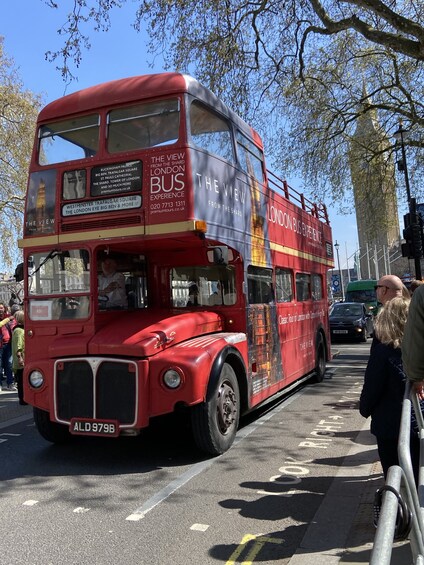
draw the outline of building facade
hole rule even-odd
[[[376,111],[364,103],[362,112],[357,121],[357,126],[351,142],[349,160],[354,196],[357,224],[359,247],[359,262],[360,278],[368,278],[377,279],[382,275],[392,271],[392,265],[400,250],[400,233],[395,178],[395,168],[391,152],[386,150],[390,147],[390,142],[385,132],[378,124]]]

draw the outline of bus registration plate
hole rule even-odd
[[[119,436],[119,426],[117,421],[109,420],[96,420],[80,418],[72,418],[70,424],[70,433],[77,435],[103,436],[114,437]]]

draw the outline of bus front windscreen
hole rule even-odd
[[[40,127],[39,132],[39,155],[38,160],[40,165],[47,165],[91,157],[97,154],[99,147],[99,142],[100,120],[99,115],[94,115],[84,116],[47,124]]]
[[[86,318],[89,314],[90,270],[88,250],[76,249],[65,251],[53,250],[49,252],[37,253],[30,257],[28,290],[29,298],[29,315],[32,320],[47,320],[71,318]]]
[[[109,153],[117,153],[167,145],[174,143],[178,140],[180,123],[180,105],[178,99],[171,99],[146,103],[114,110],[109,113],[108,118],[107,148]]]
[[[359,289],[357,290],[348,291],[346,295],[346,301],[349,302],[370,303],[376,301],[376,293],[374,289]]]

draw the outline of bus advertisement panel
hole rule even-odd
[[[36,425],[43,437],[52,442],[68,441],[74,434],[110,436],[137,435],[153,417],[182,409],[189,411],[196,445],[209,454],[220,454],[232,445],[241,416],[275,394],[312,377],[320,382],[330,355],[326,271],[334,266],[331,230],[325,207],[316,205],[266,169],[262,142],[256,132],[193,78],[174,72],[118,80],[74,93],[49,104],[40,112],[30,170],[22,247],[24,252],[26,328],[25,401],[33,405]]]

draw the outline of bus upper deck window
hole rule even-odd
[[[242,169],[251,176],[255,177],[259,182],[264,183],[264,159],[262,151],[250,140],[238,130],[236,136],[237,138],[237,147],[238,155]]]
[[[226,121],[216,115],[198,101],[193,101],[190,107],[190,118],[191,138],[195,145],[208,151],[224,158],[232,162],[235,162],[231,132],[229,126]]]
[[[40,127],[39,132],[39,154],[38,159],[40,165],[46,165],[91,157],[95,155],[99,149],[99,135],[100,119],[98,115],[90,115],[47,124]]]
[[[180,104],[178,99],[169,99],[112,110],[108,116],[107,148],[109,153],[116,153],[172,144],[178,140],[180,120]]]

